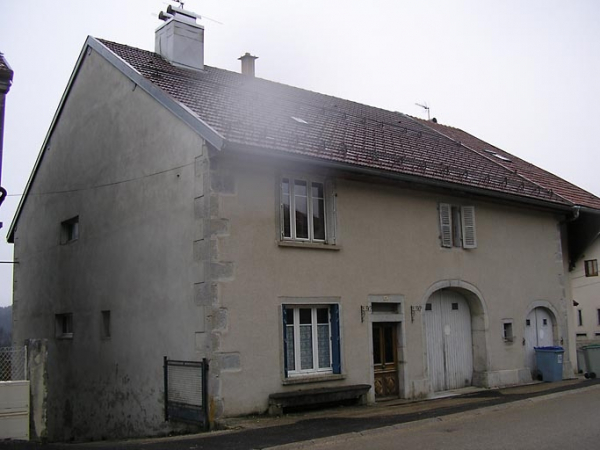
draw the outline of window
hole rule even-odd
[[[103,339],[107,339],[111,337],[111,314],[109,310],[106,310],[101,312],[102,319],[101,326],[101,336]]]
[[[474,206],[456,206],[444,203],[439,203],[439,209],[440,231],[441,245],[446,248],[459,247],[469,249],[477,247],[475,228],[475,213]]]
[[[305,305],[299,306],[283,305],[284,355],[285,374],[286,378],[295,376],[333,373],[337,374],[341,373],[340,356],[339,321],[339,305],[317,305],[313,306]]]
[[[600,309],[597,309],[597,316],[598,324],[600,327]]]
[[[592,260],[586,260],[584,261],[585,269],[585,276],[587,277],[598,276],[598,262],[597,258]]]
[[[285,177],[281,181],[281,240],[335,244],[332,201],[327,200],[327,196],[331,191],[331,185],[322,181]]]
[[[503,338],[504,342],[514,342],[513,325],[512,320],[504,320],[503,323]]]
[[[66,339],[71,339],[73,336],[73,316],[71,312],[66,314],[57,314],[55,317],[55,334],[57,338]]]
[[[75,241],[79,238],[79,217],[77,216],[61,223],[61,244],[66,244]]]
[[[583,310],[579,309],[577,311],[577,322],[578,326],[583,326],[582,311]]]

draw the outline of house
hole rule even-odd
[[[39,155],[7,239],[15,245],[14,342],[44,338],[48,348],[44,432],[49,440],[95,439],[164,433],[174,424],[165,420],[165,386],[163,359],[209,362],[207,396],[210,422],[236,415],[266,412],[275,396],[316,389],[368,387],[366,402],[389,398],[426,398],[442,391],[469,386],[501,386],[530,382],[535,371],[534,345],[564,345],[564,376],[573,376],[575,355],[569,269],[600,224],[600,198],[457,129],[393,112],[256,78],[253,55],[242,56],[243,74],[204,65],[203,29],[189,11],[170,8],[156,34],[156,53],[89,37],[85,43]]]
[[[571,279],[573,298],[573,305],[575,309],[575,331],[577,346],[580,347],[584,345],[600,343],[600,282],[598,266],[598,262],[600,259],[600,235],[599,233],[576,262],[571,274]],[[584,367],[578,367],[583,371]]]

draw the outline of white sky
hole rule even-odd
[[[205,64],[239,72],[238,57],[248,51],[258,56],[256,76],[424,118],[428,115],[414,103],[426,102],[441,123],[455,126],[600,195],[599,162],[595,133],[600,91],[600,2],[596,0],[502,0],[432,0],[424,1],[374,0],[359,3],[345,0],[187,0],[185,8],[224,23],[205,20]],[[12,247],[4,239],[56,108],[87,35],[98,37],[153,51],[155,29],[160,23],[155,15],[168,4],[160,0],[65,0],[58,2],[44,0],[16,1],[3,0],[0,18],[0,48],[15,72],[13,86],[7,96],[2,184],[10,195],[0,209],[1,222],[0,261],[12,261]],[[0,263],[0,307],[12,302],[12,265]]]

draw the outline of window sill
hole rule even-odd
[[[321,243],[316,243],[297,241],[285,241],[281,240],[277,242],[279,247],[285,247],[306,248],[338,251],[342,248],[338,245],[334,245]]]
[[[326,374],[324,375],[313,375],[299,376],[287,378],[282,381],[282,385],[293,385],[315,383],[342,380],[347,377],[343,374]]]
[[[72,340],[73,338],[73,333],[64,333],[66,334],[61,334],[56,336],[57,339],[60,340]]]

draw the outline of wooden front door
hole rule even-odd
[[[398,397],[399,392],[398,385],[397,330],[396,323],[373,323],[373,347],[375,395],[377,399],[393,397]]]

